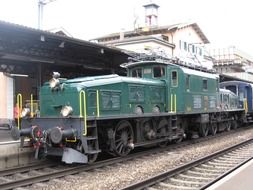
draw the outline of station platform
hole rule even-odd
[[[251,160],[233,172],[228,175],[224,178],[219,181],[208,188],[206,190],[248,190],[252,190],[253,188],[253,159],[251,159]]]
[[[11,130],[7,129],[1,129],[0,127],[0,143],[3,142],[13,141],[12,137],[11,136]]]

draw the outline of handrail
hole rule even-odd
[[[79,103],[80,113],[80,117],[83,117],[84,119],[84,131],[83,135],[86,136],[87,134],[87,119],[86,104],[86,96],[85,91],[81,90],[79,93]],[[82,101],[83,99],[83,103]]]
[[[21,113],[22,107],[22,94],[18,93],[20,94],[17,94],[17,101],[18,111],[18,115],[17,119],[18,129],[22,128],[21,127],[20,124]]]
[[[173,112],[173,95],[171,93],[170,101],[171,99],[170,104],[170,112]]]
[[[178,111],[177,110],[177,97],[175,93],[174,96],[174,104],[175,108],[174,106],[174,112]]]
[[[246,115],[248,112],[248,105],[246,97],[244,100],[244,108]]]
[[[32,113],[30,115],[32,119],[34,115],[33,108],[33,94],[31,94],[30,105],[30,111],[31,109],[30,113]]]
[[[98,104],[100,104],[99,99],[99,92],[97,89],[96,94],[96,98],[97,112],[97,117],[101,116],[100,115],[100,110],[99,109],[100,105]]]
[[[175,113],[177,110],[177,95],[175,94],[171,94],[170,101],[170,111],[171,113]]]

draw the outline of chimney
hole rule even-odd
[[[124,28],[122,28],[120,32],[120,41],[123,40],[124,40]]]
[[[158,11],[159,5],[158,5],[154,3],[151,2],[143,6],[145,9],[145,23],[147,27],[153,27],[158,25]]]

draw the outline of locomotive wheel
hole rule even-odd
[[[231,129],[231,122],[229,121],[225,123],[226,127],[225,129],[226,131],[230,131]]]
[[[209,125],[205,123],[201,123],[203,124],[200,124],[199,129],[199,133],[201,137],[206,137],[207,136],[209,131],[208,126]]]
[[[134,133],[133,135],[133,130],[131,124],[127,121],[121,121],[116,127],[114,131],[112,144],[114,153],[118,156],[125,156],[131,151],[131,147],[128,145],[132,144]]]
[[[215,135],[217,132],[218,127],[217,123],[211,123],[210,126],[210,133],[211,135]]]
[[[159,138],[162,138],[167,136],[168,135],[167,133],[168,125],[168,121],[166,119],[162,119],[159,123],[159,124],[157,128],[157,136],[159,136]],[[168,140],[158,143],[158,146],[162,147],[166,147],[168,143]]]
[[[88,156],[88,164],[94,163],[96,160],[98,156],[98,154],[91,154],[89,155]]]
[[[231,123],[232,130],[233,129],[237,129],[238,125],[237,121],[233,120]]]
[[[178,144],[183,141],[184,137],[182,136],[179,137],[179,138],[172,140],[173,143]]]

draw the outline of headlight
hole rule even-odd
[[[60,84],[60,81],[58,80],[59,79],[53,78],[49,81],[49,85],[51,89],[53,89]]]
[[[68,116],[73,112],[73,108],[70,106],[64,106],[61,110],[61,114],[63,117],[67,117]]]
[[[21,114],[21,118],[28,116],[30,113],[30,109],[28,108],[23,108]]]

